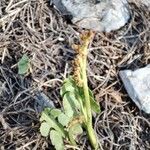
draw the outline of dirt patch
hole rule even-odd
[[[63,80],[72,71],[71,62],[74,56],[74,52],[71,47],[72,43],[77,43],[79,39],[79,35],[83,30],[79,29],[75,26],[69,23],[50,5],[48,0],[14,0],[12,1],[0,0],[0,7],[0,81],[0,149],[4,150],[23,149],[52,149],[49,140],[42,137],[39,132],[39,114],[38,109],[35,103],[35,95],[38,90],[44,93],[54,102],[56,107],[61,107],[61,99],[59,95],[59,91]],[[142,6],[131,3],[130,5],[132,16],[128,24],[120,30],[108,34],[102,33],[96,33],[95,37],[89,49],[88,68],[88,74],[89,84],[101,106],[102,113],[94,118],[93,117],[94,124],[99,140],[102,144],[103,149],[107,150],[122,150],[135,149],[137,150],[150,149],[150,116],[139,110],[128,96],[118,75],[119,70],[128,68],[132,69],[136,69],[150,63],[150,39],[149,12]],[[24,77],[18,74],[17,63],[25,52],[30,57],[31,63],[31,73]],[[91,149],[88,143],[86,135],[80,139],[80,149]]]

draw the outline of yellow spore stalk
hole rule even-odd
[[[78,54],[74,60],[74,72],[73,77],[76,83],[79,87],[82,87],[82,81],[83,83],[82,79],[81,74],[81,68],[80,70],[81,66],[80,68],[80,63],[79,63],[81,58],[82,57]]]
[[[92,113],[90,101],[89,89],[88,86],[87,75],[86,70],[87,66],[87,62],[88,48],[91,41],[93,39],[94,33],[90,31],[91,32],[85,32],[85,33],[81,35],[81,44],[79,45],[74,45],[74,48],[77,54],[74,60],[74,72],[73,76],[76,83],[79,87],[83,88],[84,94],[84,105],[86,106],[83,106],[85,111],[84,115],[85,121],[86,130],[87,130],[90,141],[94,149],[97,149],[98,145],[96,136],[94,130],[92,126]]]
[[[84,61],[88,60],[87,59],[88,49],[88,47],[90,43],[92,38],[93,38],[94,34],[91,30],[90,32],[86,32],[80,36],[81,42],[81,44],[79,45],[73,45],[73,49],[74,49],[77,55],[76,56],[74,60],[73,69],[73,76],[76,83],[79,87],[82,87],[83,85],[83,79],[82,74]]]

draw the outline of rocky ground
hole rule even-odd
[[[61,99],[59,95],[59,91],[63,80],[72,71],[71,62],[74,56],[74,52],[70,46],[79,41],[79,34],[84,31],[66,20],[50,5],[48,0],[1,0],[0,3],[0,150],[36,150],[53,149],[49,140],[42,137],[39,132],[39,107],[36,102],[39,94],[43,94],[59,108],[61,105]],[[136,69],[145,66],[150,63],[150,27],[149,19],[150,14],[147,8],[135,1],[130,3],[131,18],[125,26],[119,30],[108,33],[97,32],[89,49],[88,65],[87,69],[88,73],[89,86],[93,91],[97,101],[101,104],[102,113],[94,118],[94,127],[100,141],[104,150],[150,150],[150,116],[139,110],[129,97],[118,74],[119,70],[126,69]],[[27,54],[30,59],[30,72],[25,76],[18,75],[18,71],[17,64],[23,54]],[[91,149],[85,134],[79,142],[80,149]]]

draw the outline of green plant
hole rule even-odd
[[[89,137],[90,142],[94,149],[98,149],[98,144],[96,136],[94,130],[92,126],[92,111],[98,113],[100,112],[100,108],[99,106],[94,99],[92,92],[88,87],[86,70],[87,62],[88,46],[93,36],[93,32],[89,32],[84,34],[81,36],[81,45],[75,45],[74,48],[75,49],[77,53],[76,57],[74,61],[74,67],[73,65],[74,71],[73,76],[68,77],[64,82],[61,89],[60,93],[63,100],[63,105],[62,109],[47,108],[43,111],[40,119],[41,123],[40,131],[42,135],[46,137],[50,135],[51,143],[55,146],[56,150],[63,150],[64,148],[64,141],[76,146],[76,139],[78,135],[82,134],[83,130],[82,128],[86,129],[87,132]]]
[[[18,74],[23,75],[27,73],[29,69],[30,64],[29,63],[29,58],[25,53],[19,61],[18,64]]]

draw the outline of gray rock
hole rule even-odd
[[[35,102],[38,112],[44,111],[42,110],[47,107],[51,108],[55,108],[55,106],[53,102],[54,101],[52,101],[47,97],[49,96],[46,96],[43,92],[37,91],[34,97],[35,98]]]
[[[120,76],[123,82],[128,93],[131,98],[135,103],[138,107],[140,109],[144,111],[149,114],[150,114],[150,65],[147,66],[147,67],[139,69],[134,71],[128,70],[120,71]]]
[[[72,17],[71,21],[78,26],[83,28],[90,29],[97,31],[102,31],[109,32],[113,30],[116,30],[125,25],[130,17],[129,9],[128,8],[128,4],[127,0],[52,0],[52,2],[59,11],[64,15],[70,16]]]

